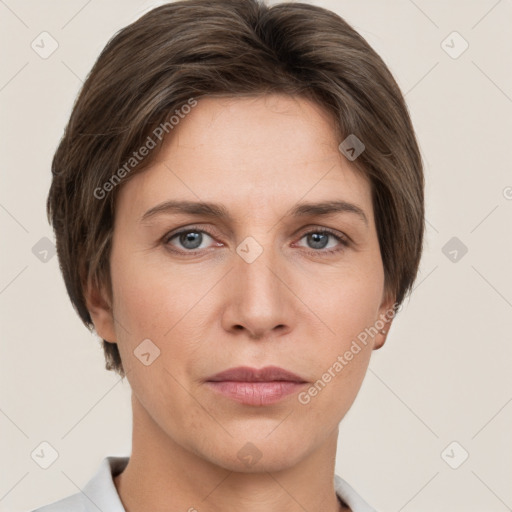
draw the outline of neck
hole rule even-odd
[[[233,471],[224,467],[217,461],[208,460],[176,442],[156,424],[137,400],[133,398],[133,427],[132,452],[128,465],[122,473],[113,479],[126,512],[141,512],[147,510],[154,512],[166,512],[170,509],[178,511],[198,512],[219,512],[236,508],[249,512],[281,512],[285,510],[292,512],[329,512],[350,511],[340,504],[336,496],[333,483],[338,430],[334,431],[321,445],[293,466],[271,471],[263,467],[256,471]]]

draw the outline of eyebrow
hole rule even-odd
[[[143,223],[156,216],[162,214],[185,214],[218,218],[228,221],[233,222],[233,218],[224,205],[210,202],[197,202],[181,200],[170,200],[159,204],[151,208],[144,213],[140,220]],[[320,216],[328,216],[339,213],[350,213],[354,214],[358,217],[368,226],[368,219],[363,209],[352,203],[341,200],[326,201],[313,203],[304,202],[296,204],[286,216],[297,217]]]

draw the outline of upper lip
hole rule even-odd
[[[307,382],[299,376],[282,368],[275,366],[269,366],[259,369],[248,367],[238,367],[229,369],[216,374],[208,378],[207,381],[212,381],[216,382],[223,381],[260,382],[281,381],[299,382],[300,383]]]

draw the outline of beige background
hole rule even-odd
[[[392,0],[312,1],[336,11],[367,39],[389,66],[406,97],[425,161],[428,226],[425,249],[415,290],[396,319],[384,349],[374,353],[360,394],[341,426],[336,471],[379,511],[472,511],[499,512],[512,509],[512,334],[512,167],[510,158],[512,125],[511,0]],[[105,455],[129,455],[131,423],[129,384],[104,369],[103,354],[97,341],[80,322],[66,295],[56,256],[42,262],[31,250],[44,237],[54,240],[43,210],[50,181],[50,161],[82,82],[107,40],[118,30],[161,2],[106,0],[35,1],[6,0],[0,2],[1,38],[3,61],[0,78],[1,146],[0,220],[3,237],[0,282],[1,332],[0,461],[0,511],[26,511],[77,491],[88,481]],[[44,471],[30,456],[44,440],[60,454],[54,464]],[[45,30],[59,43],[56,51],[44,60],[30,46]],[[454,263],[442,251],[453,236],[469,250]],[[464,41],[451,32],[456,31],[470,45],[457,59],[447,54],[461,50]],[[447,465],[460,462],[464,449],[470,456],[457,470]],[[443,452],[454,440],[459,444]]]

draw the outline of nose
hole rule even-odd
[[[225,330],[238,335],[242,332],[251,339],[262,339],[282,335],[288,333],[294,324],[297,311],[296,299],[287,282],[290,273],[285,271],[285,262],[278,262],[278,257],[266,248],[254,261],[249,262],[237,254],[234,255],[234,267],[229,273],[224,283],[225,291],[225,306],[222,319],[222,325]]]

